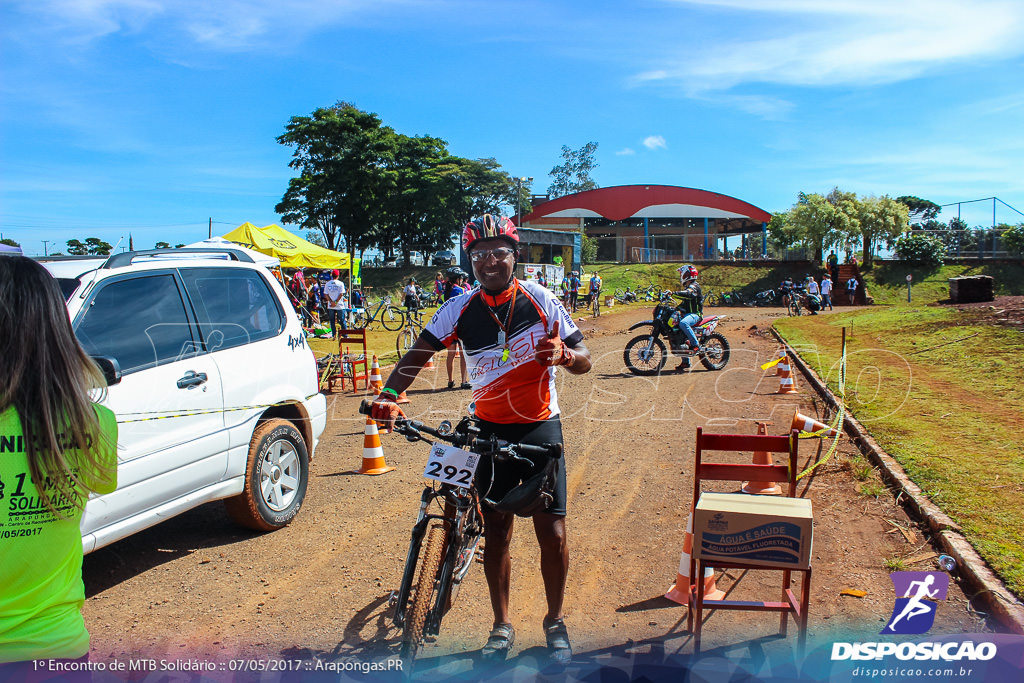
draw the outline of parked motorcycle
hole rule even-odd
[[[769,289],[757,293],[754,297],[753,301],[747,305],[760,306],[758,307],[776,306],[778,297],[774,289]]]
[[[748,305],[746,300],[738,290],[731,290],[733,291],[722,293],[718,298],[718,304],[722,306],[737,306]]]
[[[635,337],[626,344],[623,356],[627,368],[635,374],[649,376],[658,374],[666,364],[670,353],[663,339],[668,339],[671,355],[679,357],[697,356],[707,370],[720,370],[726,366],[731,355],[728,340],[714,329],[725,316],[706,316],[698,324],[693,326],[699,345],[695,351],[687,346],[685,336],[679,328],[670,324],[675,307],[670,300],[664,300],[653,310],[653,319],[639,322],[631,326],[629,330],[650,327],[648,332]]]

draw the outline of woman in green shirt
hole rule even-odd
[[[0,256],[0,369],[4,382],[0,389],[0,558],[0,680],[6,680],[18,662],[40,659],[88,659],[89,637],[80,611],[85,599],[81,572],[83,553],[79,524],[89,492],[106,493],[116,489],[116,421],[112,412],[93,403],[89,392],[106,387],[102,374],[76,341],[58,284],[42,266],[29,258]]]

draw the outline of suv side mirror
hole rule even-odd
[[[100,369],[105,379],[108,387],[118,384],[121,380],[121,372],[119,364],[115,358],[107,356],[92,356],[93,360]]]

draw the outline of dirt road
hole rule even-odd
[[[354,474],[361,461],[363,423],[356,415],[357,398],[349,394],[333,396],[332,416],[314,462],[305,506],[291,527],[263,536],[237,530],[217,504],[198,509],[86,557],[86,622],[92,634],[93,660],[145,657],[224,661],[234,658],[385,658],[397,651],[398,633],[391,625],[386,601],[398,583],[421,487],[425,448],[395,436],[382,437],[385,457],[397,470],[377,478]],[[675,577],[691,494],[695,429],[753,434],[755,420],[774,419],[770,433],[785,434],[795,408],[814,417],[821,407],[801,384],[799,396],[780,396],[774,370],[759,370],[775,348],[764,332],[781,309],[729,309],[721,328],[732,344],[732,360],[724,371],[667,372],[657,379],[625,374],[621,356],[629,324],[650,314],[648,309],[635,309],[581,322],[596,363],[591,373],[580,377],[558,374],[568,462],[570,572],[566,604],[567,620],[579,661],[595,661],[608,653],[691,652],[685,609],[661,597]],[[930,546],[885,491],[876,497],[861,494],[845,456],[855,452],[844,442],[838,455],[800,482],[799,493],[813,501],[815,519],[810,624],[811,638],[875,640],[893,608],[894,590],[883,562],[888,558],[909,558],[906,569],[934,570]],[[491,623],[482,569],[472,571],[436,642],[424,648],[425,667],[445,671],[469,666]],[[543,594],[531,526],[520,519],[514,544],[513,609],[519,662],[543,658]],[[718,611],[705,621],[704,647],[787,651],[795,645],[795,627],[788,638],[776,638],[777,615]],[[443,369],[413,385],[410,414],[431,423],[463,414],[469,391],[432,391],[447,384]],[[985,627],[953,582],[948,600],[940,603],[934,633],[977,632]],[[764,599],[778,594],[778,572],[731,573],[718,581],[735,598]],[[817,441],[800,441],[801,468],[820,454]],[[847,588],[866,591],[864,598],[840,595]]]

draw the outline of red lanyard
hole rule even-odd
[[[503,347],[503,360],[507,360],[508,346],[508,332],[518,290],[518,283],[514,281],[510,304],[504,325],[498,318],[491,306],[484,299],[488,312],[500,330],[498,337],[498,344]]]

